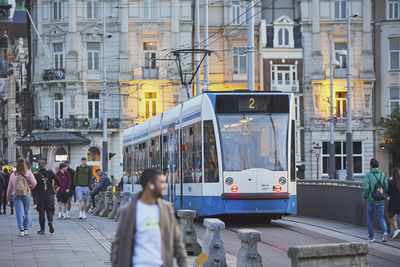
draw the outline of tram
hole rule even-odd
[[[193,98],[142,123],[133,126],[125,130],[123,138],[124,171],[130,174],[133,184],[132,189],[134,193],[142,190],[139,181],[140,173],[147,168],[158,168],[167,176],[168,188],[165,199],[174,203],[175,210],[182,209],[195,210],[198,216],[253,214],[264,216],[268,219],[278,219],[285,215],[297,213],[295,161],[295,119],[293,94],[277,92],[255,92],[241,90],[229,92],[207,92]]]

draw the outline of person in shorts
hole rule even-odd
[[[91,186],[93,182],[92,181],[92,168],[87,165],[87,160],[84,156],[82,159],[81,157],[81,165],[76,168],[73,183],[75,187],[76,194],[78,201],[79,211],[80,211],[79,215],[79,219],[85,219],[86,217],[87,202],[89,198],[89,189]]]
[[[67,166],[64,162],[59,165],[59,170],[56,175],[57,175],[60,181],[60,185],[59,189],[57,193],[58,209],[59,214],[58,215],[58,219],[62,218],[67,219],[67,207],[68,197],[70,196],[69,193],[71,189],[72,180],[67,170]]]
[[[72,182],[71,185],[71,189],[70,189],[68,198],[67,203],[67,210],[66,212],[67,218],[71,218],[70,217],[71,204],[72,198],[74,198],[74,202],[76,202],[76,199],[75,188]],[[71,168],[70,167],[70,162],[67,160],[63,162],[67,165],[67,170],[71,178],[71,182],[74,177],[74,175],[75,171]]]

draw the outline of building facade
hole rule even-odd
[[[377,158],[381,163],[381,167],[386,173],[391,175],[391,171],[393,167],[400,167],[400,154],[392,151],[390,147],[390,141],[384,133],[382,122],[396,108],[400,106],[400,13],[400,0],[390,0],[378,1],[374,1],[375,9],[375,52],[376,86],[374,104],[375,104],[376,122],[377,126],[375,146],[377,147]]]
[[[338,178],[345,179],[345,172],[339,170],[346,170],[346,155],[345,146],[346,136],[347,110],[346,55],[344,51],[347,45],[346,10],[348,9],[350,14],[358,14],[356,18],[351,18],[350,46],[351,96],[351,110],[352,118],[351,122],[353,135],[354,178],[362,178],[369,170],[369,161],[375,154],[373,114],[373,90],[375,83],[373,40],[373,27],[371,0],[307,0],[296,2],[300,7],[301,27],[302,31],[304,54],[304,127],[305,177],[315,179],[327,178],[329,169],[328,163],[329,159],[328,143],[330,139],[329,132],[330,110],[330,83],[329,79],[330,39],[333,44],[332,50],[333,60],[337,60],[339,64],[333,71],[333,89],[334,115],[335,165]]]

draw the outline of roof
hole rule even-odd
[[[89,145],[92,141],[82,136],[81,135],[67,132],[49,132],[47,133],[36,133],[29,136],[22,137],[22,138],[16,141],[16,144],[22,146],[30,146],[51,145],[78,145],[76,144]]]

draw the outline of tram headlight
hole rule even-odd
[[[285,177],[280,177],[279,179],[279,183],[282,185],[286,184],[287,180]]]
[[[225,181],[226,185],[232,185],[233,183],[233,178],[232,177],[228,177],[228,179],[227,177]]]

